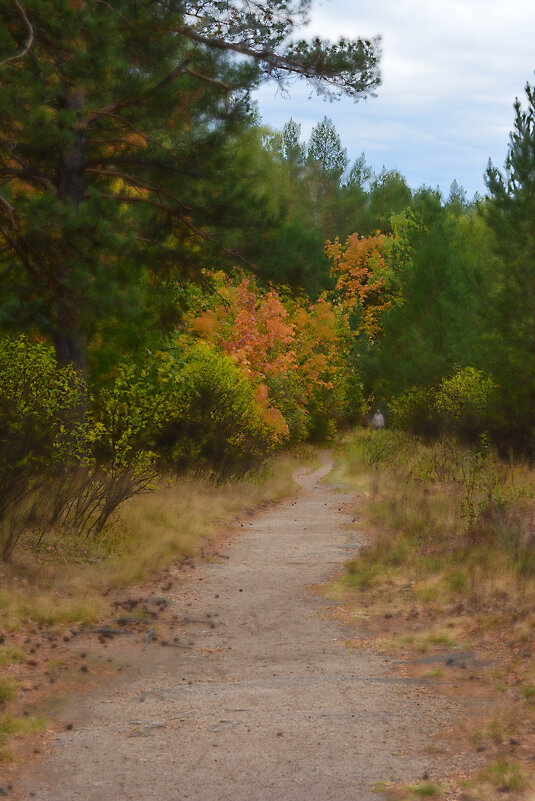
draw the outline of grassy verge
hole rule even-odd
[[[104,591],[142,582],[174,561],[198,555],[223,533],[235,518],[281,500],[295,492],[292,473],[300,463],[312,462],[313,453],[303,449],[296,455],[280,456],[248,478],[219,484],[209,480],[188,478],[162,477],[152,492],[135,497],[124,503],[113,521],[98,539],[88,540],[70,539],[61,532],[55,532],[39,543],[37,535],[28,537],[22,542],[14,565],[0,565],[0,617],[4,631],[15,631],[20,625],[37,624],[48,626],[95,622],[106,610]]]
[[[468,778],[448,777],[411,786],[389,788],[393,798],[454,797],[469,799],[525,798],[530,788],[529,778],[535,735],[535,585],[535,473],[526,465],[501,463],[482,445],[469,452],[447,441],[429,447],[398,432],[362,432],[345,440],[339,447],[336,471],[332,479],[350,484],[361,494],[355,508],[356,523],[370,538],[357,559],[348,563],[345,573],[328,587],[330,597],[340,600],[340,616],[358,624],[360,632],[376,647],[405,659],[405,670],[432,682],[432,686],[445,693],[479,699],[486,713],[460,724],[455,736],[464,747],[478,753],[485,766]],[[362,639],[349,640],[348,645],[358,647]],[[473,655],[458,661],[456,654]]]

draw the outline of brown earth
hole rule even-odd
[[[300,493],[295,501],[283,504],[238,527],[240,535],[227,542],[211,563],[198,564],[187,578],[173,576],[151,601],[161,613],[152,627],[105,639],[106,655],[87,652],[88,673],[94,684],[66,704],[61,714],[61,730],[39,763],[28,770],[22,791],[14,787],[13,798],[35,798],[41,801],[180,801],[378,801],[378,783],[393,781],[416,781],[468,768],[467,758],[429,746],[436,731],[447,731],[466,711],[465,700],[437,695],[425,680],[402,675],[393,660],[365,648],[346,648],[346,640],[356,632],[329,614],[329,604],[312,589],[332,577],[358,550],[361,541],[348,509],[355,497],[339,488],[320,483],[332,466],[326,458],[323,468],[309,475],[299,472]],[[73,659],[88,650],[82,634],[66,643]],[[131,594],[121,599],[125,609],[135,597]]]

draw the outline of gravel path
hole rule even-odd
[[[131,654],[137,664],[114,684],[107,682],[65,711],[75,726],[55,739],[50,754],[26,777],[26,793],[39,801],[122,801],[129,798],[150,801],[378,801],[374,783],[391,780],[417,780],[426,772],[434,776],[434,759],[423,752],[427,736],[459,716],[455,703],[422,691],[421,685],[393,673],[384,657],[344,647],[348,629],[321,614],[327,603],[307,590],[307,586],[321,583],[337,572],[360,544],[347,525],[352,519],[345,505],[352,498],[320,482],[332,467],[328,461],[312,475],[298,474],[302,489],[297,499],[265,513],[240,529],[241,535],[227,544],[218,563],[201,565],[169,599],[190,622],[176,624],[188,636],[182,647],[151,648]]]

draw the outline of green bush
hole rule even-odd
[[[156,439],[157,448],[169,464],[176,468],[192,468],[198,470],[213,470],[222,475],[243,473],[258,463],[286,437],[283,421],[275,414],[271,420],[269,411],[256,399],[255,390],[242,371],[229,357],[207,344],[198,343],[182,354],[183,362],[178,368],[178,388],[173,403]]]
[[[210,345],[198,342],[187,346],[184,342],[169,351],[152,354],[144,364],[125,364],[118,371],[114,383],[96,399],[91,430],[93,445],[98,458],[118,467],[156,463],[176,469],[213,470],[221,474],[242,473],[257,463],[285,437],[282,426],[269,419],[269,412],[256,399],[255,390],[239,367],[227,356]]]
[[[50,477],[61,472],[66,462],[79,459],[82,453],[83,425],[80,419],[80,409],[85,401],[85,384],[73,368],[58,368],[52,348],[21,336],[19,339],[0,339],[0,557],[5,560],[9,558],[24,528],[39,517],[41,495],[47,493]]]
[[[439,423],[436,411],[436,390],[431,387],[412,386],[398,397],[392,399],[389,404],[392,415],[392,424],[397,428],[427,437],[437,436],[439,429]]]
[[[443,379],[437,387],[412,386],[390,403],[393,423],[396,427],[427,437],[435,437],[439,435],[454,434],[468,441],[475,441],[491,425],[496,388],[494,382],[483,372],[472,367],[456,369],[450,376]]]
[[[488,428],[490,420],[490,410],[495,395],[496,387],[493,381],[483,372],[472,367],[466,367],[455,371],[452,375],[442,380],[437,391],[435,405],[443,430],[451,430],[460,435],[472,439]]]

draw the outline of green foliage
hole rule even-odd
[[[488,412],[496,391],[496,386],[492,379],[481,371],[470,366],[456,371],[450,376],[442,380],[438,388],[435,401],[435,407],[445,425],[451,424],[461,431],[472,432],[484,429],[488,420]]]
[[[535,296],[535,87],[526,84],[527,107],[523,108],[519,100],[515,102],[514,128],[510,135],[509,149],[503,174],[490,163],[485,178],[491,195],[482,210],[495,236],[492,242],[496,255],[492,289],[484,313],[485,328],[482,351],[490,373],[500,387],[500,421],[497,420],[495,436],[502,446],[527,454],[532,458],[535,453],[535,359],[533,347],[535,328],[533,312]]]
[[[438,424],[435,404],[436,400],[436,390],[430,387],[412,386],[390,401],[390,408],[392,415],[392,424],[398,428],[428,437],[438,434]]]
[[[177,470],[190,469],[196,471],[214,470],[220,473],[242,473],[259,462],[277,441],[276,433],[263,418],[262,411],[256,402],[254,388],[230,358],[206,344],[178,341],[173,348],[150,355],[142,364],[126,363],[121,366],[112,385],[102,391],[96,401],[91,437],[99,460],[122,467],[148,465],[157,461]]]
[[[87,407],[87,391],[84,380],[72,366],[58,367],[52,347],[20,336],[20,339],[0,339],[0,558],[9,559],[22,533],[32,530],[41,532],[41,537],[55,525],[74,535],[88,535],[100,530],[117,506],[131,495],[144,489],[150,480],[146,455],[130,448],[126,440],[114,443],[115,448],[102,448],[103,432],[93,421],[91,412],[80,418],[80,409]]]
[[[66,463],[80,461],[83,430],[78,414],[80,403],[86,393],[83,381],[72,367],[59,368],[50,347],[23,337],[0,340],[0,553],[3,560],[9,557],[23,529],[38,511],[40,493],[47,493],[47,481],[51,474],[61,471]]]
[[[464,439],[473,440],[487,430],[492,421],[492,410],[497,388],[492,379],[483,372],[472,367],[467,367],[456,370],[434,387],[416,386],[411,387],[390,402],[393,424],[399,428],[428,437],[440,434],[444,436],[454,434]]]
[[[167,462],[176,469],[213,470],[220,474],[241,474],[259,463],[280,440],[279,435],[264,417],[263,412],[256,400],[254,388],[237,365],[229,357],[206,344],[200,343],[189,348],[183,355],[184,361],[178,377],[180,388],[175,396],[173,408],[157,436],[157,444]]]

